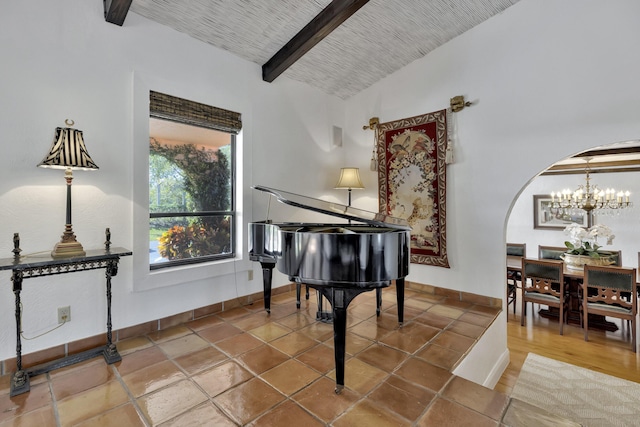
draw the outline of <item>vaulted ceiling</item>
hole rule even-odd
[[[262,66],[263,80],[270,82],[282,75],[308,84],[326,93],[347,99],[412,62],[423,57],[443,44],[515,4],[518,0],[372,0],[104,0],[106,21],[126,26],[126,15],[130,11]],[[595,172],[640,171],[640,143],[636,141],[611,148],[597,149],[556,164],[545,174],[583,173],[586,156],[592,157],[591,165]]]
[[[278,59],[277,55],[288,55],[292,64],[282,72],[284,76],[310,85],[330,94],[347,99],[459,35],[515,4],[517,0],[328,0],[105,0],[105,9],[124,22],[128,10],[262,66],[264,75],[275,78],[268,68],[269,61]],[[294,55],[300,46],[303,54],[298,60]],[[301,34],[307,37],[306,41],[295,38]]]

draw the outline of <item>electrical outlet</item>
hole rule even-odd
[[[71,318],[70,311],[70,306],[67,306],[63,307],[59,307],[58,310],[58,323],[60,324],[68,322],[70,322]]]
[[[254,280],[253,279],[253,270],[248,270],[248,281]]]

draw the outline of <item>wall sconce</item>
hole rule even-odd
[[[71,212],[71,186],[73,177],[72,170],[97,170],[98,167],[91,158],[88,153],[84,143],[82,131],[68,127],[62,128],[56,128],[55,138],[49,151],[38,167],[61,169],[65,169],[65,178],[67,185],[66,218],[66,222],[65,229],[60,241],[55,245],[51,255],[54,258],[61,258],[79,256],[84,256],[85,252],[81,244],[77,241],[72,229]],[[66,126],[71,126],[75,123],[71,120],[65,120]]]
[[[348,167],[346,168],[342,168],[339,179],[337,183],[334,188],[337,189],[348,189],[348,206],[351,206],[351,189],[365,189],[360,179],[359,172],[359,168]]]

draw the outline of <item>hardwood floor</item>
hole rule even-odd
[[[516,315],[513,314],[513,306],[509,306],[507,332],[510,355],[510,363],[494,389],[509,395],[515,384],[523,364],[529,352],[621,378],[640,383],[640,353],[634,353],[631,349],[630,327],[624,322],[614,319],[607,319],[617,324],[619,328],[615,333],[589,329],[589,341],[585,343],[583,329],[578,325],[564,325],[564,335],[558,335],[558,323],[541,317],[537,314],[538,305],[532,310],[529,304],[525,326],[520,326],[520,297],[518,294]]]

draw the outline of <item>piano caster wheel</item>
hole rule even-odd
[[[267,314],[271,315],[270,314],[270,309],[266,309]]]
[[[336,385],[335,391],[335,395],[336,394],[340,395],[344,387],[344,385]]]

